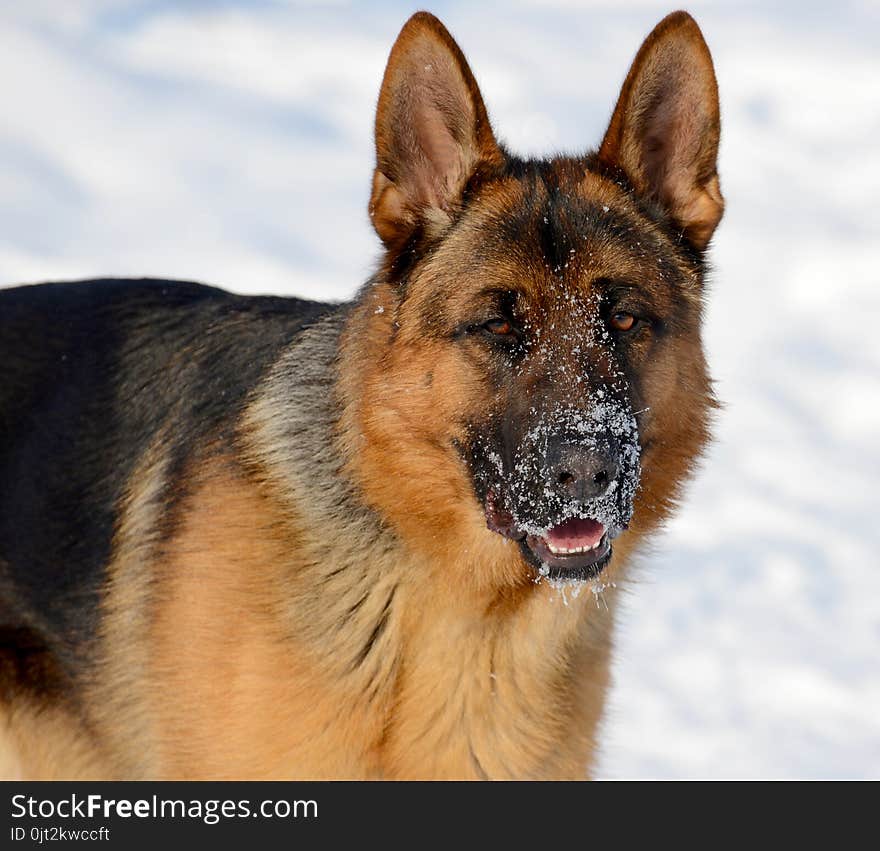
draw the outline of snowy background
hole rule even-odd
[[[724,411],[715,447],[676,521],[643,559],[640,582],[624,608],[601,776],[879,777],[880,773],[880,302],[880,8],[876,2],[692,2],[687,7],[699,21],[716,61],[723,108],[722,183],[728,208],[713,248],[714,274],[706,337]],[[347,298],[371,269],[379,245],[366,223],[373,110],[387,53],[402,22],[417,7],[404,3],[167,2],[163,0],[0,0],[0,283],[106,275],[157,275],[204,280],[243,292]],[[428,7],[443,19],[471,61],[500,137],[523,154],[582,149],[598,143],[634,52],[675,0],[559,2],[487,4],[437,2]]]

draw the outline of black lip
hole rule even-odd
[[[553,555],[542,538],[530,535],[519,541],[520,548],[526,559],[535,569],[539,576],[545,576],[551,580],[576,581],[585,581],[598,577],[611,560],[612,550],[610,535],[606,532],[599,547],[584,553],[568,555]]]

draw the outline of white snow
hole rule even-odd
[[[639,582],[603,595],[626,593],[600,771],[601,776],[880,776],[880,555],[877,485],[880,480],[880,207],[878,5],[864,2],[748,4],[694,0],[687,7],[697,17],[715,57],[723,107],[721,177],[728,208],[712,250],[714,269],[706,326],[709,360],[726,408],[719,420],[718,439],[676,520],[643,559]],[[352,294],[379,256],[366,214],[371,169],[373,111],[386,56],[410,4],[178,4],[116,0],[29,0],[0,10],[0,75],[5,82],[0,120],[0,283],[115,274],[196,278],[239,290],[340,298]],[[568,3],[510,5],[435,3],[430,7],[447,23],[471,61],[500,136],[517,152],[537,154],[598,144],[632,55],[672,2]]]
[[[590,409],[589,417],[583,413],[583,409],[561,404],[542,412],[537,421],[525,434],[514,454],[512,468],[506,475],[504,469],[499,470],[503,481],[500,485],[518,529],[536,537],[542,537],[554,526],[571,517],[589,518],[598,521],[614,533],[626,527],[632,514],[632,506],[640,473],[640,457],[637,422],[625,404],[618,401],[601,401],[580,401]],[[620,471],[602,495],[585,502],[567,497],[547,481],[544,465],[549,440],[563,433],[582,446],[596,449],[604,446],[609,437],[619,441]],[[545,482],[543,492],[538,499],[534,482]]]

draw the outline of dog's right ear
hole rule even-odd
[[[378,104],[375,129],[377,161],[369,210],[373,226],[388,248],[400,248],[419,227],[430,235],[438,235],[451,223],[460,207],[464,187],[479,169],[491,169],[503,163],[503,156],[494,138],[479,90],[462,52],[440,21],[427,12],[418,12],[406,22],[392,49],[384,76]]]

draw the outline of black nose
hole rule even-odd
[[[612,448],[590,448],[575,444],[563,442],[548,447],[548,483],[561,494],[579,501],[585,501],[603,495],[618,475],[619,467],[616,455]]]

